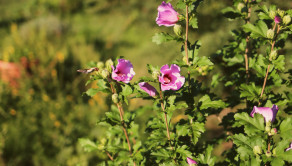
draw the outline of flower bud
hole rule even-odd
[[[177,36],[181,36],[182,34],[182,26],[178,24],[175,24],[173,28],[174,31]]]
[[[288,15],[287,15],[283,17],[283,22],[286,26],[287,25],[291,22],[291,17]]]
[[[274,31],[271,29],[270,28],[267,32],[267,38],[272,39],[273,39],[274,35]]]
[[[157,70],[155,70],[154,72],[153,70],[152,77],[154,79],[158,79],[158,77],[160,74],[161,73]]]
[[[268,158],[271,157],[272,153],[271,155],[271,152],[267,152],[265,153]]]
[[[112,69],[111,65],[112,67],[114,63],[113,62],[111,59],[108,59],[105,63],[106,69],[109,71],[113,70]]]
[[[277,13],[275,12],[277,11],[270,10],[269,15],[270,18],[274,19]]]
[[[274,21],[276,24],[282,23],[281,22],[281,18],[279,16],[275,16]]]
[[[266,124],[265,130],[268,134],[271,130],[271,121],[268,121]]]
[[[253,151],[255,155],[262,154],[262,150],[260,146],[256,145],[258,146],[254,146],[253,149]]]
[[[269,59],[272,60],[273,60],[277,59],[277,50],[273,50],[273,52],[272,50],[269,56]]]
[[[101,69],[104,67],[104,63],[102,62],[98,62],[97,65],[98,68]]]
[[[271,136],[272,136],[276,134],[277,133],[277,129],[276,128],[272,128],[270,132],[268,133],[270,137]]]
[[[119,101],[118,96],[118,93],[117,95],[116,93],[112,95],[112,100],[116,105]]]
[[[241,12],[242,10],[245,6],[243,3],[239,3],[237,6],[238,11]]]
[[[278,12],[278,16],[279,14],[282,18],[284,16],[285,12],[285,11],[278,9],[277,14]]]
[[[109,78],[108,77],[110,73],[109,74],[108,70],[104,69],[105,70],[102,70],[101,74],[102,78],[107,79],[105,78]]]

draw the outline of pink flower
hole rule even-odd
[[[166,65],[162,66],[160,70],[161,74],[161,76],[159,76],[159,81],[161,84],[161,89],[162,91],[169,90],[179,90],[183,85],[185,81],[185,77],[181,76],[180,73],[180,67],[175,64],[172,64],[170,68],[168,67],[170,66]]]
[[[281,22],[281,18],[279,16],[275,16],[274,20],[276,24],[277,24]]]
[[[112,74],[112,79],[126,83],[129,83],[130,79],[131,81],[132,79],[135,74],[132,63],[128,60],[122,59],[118,59],[118,63],[115,69],[113,65],[112,68],[113,71]]]
[[[288,151],[292,149],[292,143],[291,141],[289,148],[288,148],[284,151]]]
[[[156,89],[152,86],[149,84],[145,82],[141,82],[137,85],[139,85],[142,90],[143,90],[151,96],[153,97],[157,95],[158,93]]]
[[[272,108],[266,107],[258,107],[254,106],[254,107],[250,115],[250,116],[254,117],[254,114],[257,113],[261,114],[264,118],[266,123],[268,121],[274,122],[276,115],[278,111],[278,107],[277,105],[273,105]]]
[[[166,3],[163,1],[161,5],[158,8],[158,15],[156,19],[156,23],[160,26],[165,25],[163,26],[171,27],[169,26],[174,26],[179,19],[178,16],[179,14],[175,11],[170,3]]]
[[[190,166],[194,164],[199,164],[197,162],[188,157],[187,156],[187,161]]]

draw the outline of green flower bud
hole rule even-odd
[[[271,129],[271,130],[268,134],[270,135],[268,136],[272,136],[275,135],[277,133],[277,129],[275,128]]]
[[[285,11],[278,9],[277,13],[282,17],[284,17],[285,13]]]
[[[109,74],[110,74],[108,70],[105,69],[101,71],[101,74],[102,78],[106,79],[107,77],[108,79]]]
[[[152,77],[153,79],[157,79],[160,74],[161,73],[157,70],[155,70],[154,72],[153,70]]]
[[[254,146],[253,149],[253,151],[255,155],[262,154],[262,150],[260,146],[256,145],[258,146]]]
[[[119,101],[118,96],[118,93],[117,95],[116,93],[112,95],[112,100],[116,105]]]
[[[270,121],[266,122],[266,124],[265,130],[268,134],[271,130],[271,121]]]
[[[111,65],[112,66],[114,64],[112,60],[110,59],[109,59],[105,62],[106,68],[108,71],[112,71]]]
[[[104,63],[102,62],[98,62],[97,65],[98,68],[101,69],[104,67]]]
[[[273,50],[273,52],[272,50],[269,56],[269,59],[272,60],[273,60],[277,59],[277,50]]]
[[[265,153],[268,158],[271,157],[272,153],[271,155],[271,152],[267,152]]]
[[[287,15],[283,17],[283,22],[286,26],[287,25],[291,22],[291,17],[288,15]]]
[[[244,3],[239,3],[237,6],[237,10],[241,12],[244,7],[245,7]]]
[[[272,39],[273,39],[274,35],[274,31],[271,29],[270,28],[267,32],[267,38]]]
[[[177,36],[181,36],[182,34],[182,26],[178,24],[175,24],[173,28],[174,31]]]
[[[269,13],[269,17],[273,19],[273,21],[277,13],[276,12],[276,11],[271,10]]]

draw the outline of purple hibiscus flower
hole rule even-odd
[[[174,26],[179,19],[178,16],[179,14],[175,11],[170,3],[166,3],[163,1],[161,5],[158,8],[158,15],[156,19],[156,23],[160,26],[165,25],[163,26],[171,27],[169,26]]]
[[[187,157],[187,161],[189,165],[198,164],[196,161],[191,159],[192,158]]]
[[[156,89],[152,86],[149,84],[145,82],[141,82],[137,85],[139,85],[142,90],[143,90],[151,96],[153,97],[157,95],[158,93]]]
[[[183,85],[185,81],[185,77],[181,76],[180,73],[180,67],[175,64],[172,64],[170,68],[168,67],[170,66],[166,65],[162,66],[160,70],[161,74],[159,77],[159,81],[161,84],[161,89],[162,91],[169,90],[179,90]]]
[[[291,141],[289,148],[288,148],[284,151],[288,151],[292,149],[292,143]]]
[[[111,66],[113,71],[112,74],[112,79],[126,83],[129,83],[132,79],[135,74],[132,63],[128,60],[122,59],[118,59],[118,63],[116,67],[116,68],[113,66]]]
[[[278,111],[278,107],[277,105],[273,105],[272,108],[266,107],[258,107],[254,106],[254,107],[250,115],[250,116],[254,117],[254,114],[257,113],[261,114],[264,118],[266,123],[267,122],[269,121],[274,122],[276,115]]]
[[[280,23],[281,22],[281,18],[279,16],[275,16],[274,21],[276,24]]]

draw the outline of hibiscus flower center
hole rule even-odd
[[[121,76],[125,74],[121,73],[122,72],[118,70],[116,73],[118,76]]]
[[[169,83],[171,82],[171,78],[167,75],[164,75],[163,77],[164,83],[168,84]]]

